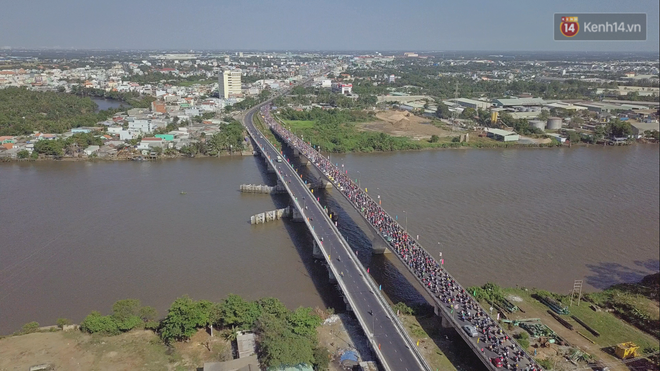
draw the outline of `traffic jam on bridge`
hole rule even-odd
[[[311,144],[305,142],[290,132],[270,115],[270,105],[264,105],[261,109],[262,116],[271,129],[282,139],[298,150],[314,164],[343,194],[372,226],[375,230],[380,232],[391,248],[424,286],[446,309],[453,321],[460,326],[472,343],[474,349],[489,361],[491,367],[515,370],[534,371],[543,370],[517,343],[506,334],[496,321],[492,319],[469,293],[413,238],[372,198],[349,177],[346,170],[342,170],[313,148]]]
[[[328,269],[334,274],[346,300],[369,339],[372,347],[379,359],[384,370],[395,371],[432,370],[411,339],[386,300],[380,292],[374,281],[369,278],[367,271],[358,261],[351,248],[328,215],[327,210],[318,202],[307,202],[315,197],[305,182],[288,161],[282,161],[283,154],[270,143],[254,125],[252,120],[253,112],[249,112],[243,121],[256,144],[276,172],[280,180],[293,200],[318,245],[328,265]]]

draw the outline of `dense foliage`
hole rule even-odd
[[[211,156],[215,156],[224,151],[243,151],[245,143],[244,138],[244,128],[241,123],[230,117],[225,117],[225,120],[230,123],[221,125],[219,126],[219,132],[210,137],[206,137],[204,141],[197,142],[193,143],[189,146],[185,146],[181,148],[180,152],[193,157],[199,154]]]
[[[71,90],[71,93],[83,97],[87,97],[91,96],[116,100],[122,101],[135,108],[150,108],[152,102],[156,100],[155,97],[147,95],[142,95],[136,92],[120,92],[112,90],[108,91],[102,89],[86,88],[74,85]]]
[[[288,365],[292,366],[302,363],[320,365],[319,369],[327,366],[330,357],[320,349],[316,335],[316,329],[321,323],[321,318],[310,309],[301,307],[291,312],[278,299],[268,298],[255,301],[247,301],[240,296],[232,294],[218,304],[207,301],[195,301],[187,297],[178,298],[169,309],[167,317],[162,321],[159,332],[161,337],[166,343],[189,339],[198,328],[209,326],[221,328],[227,336],[235,338],[236,329],[255,330],[259,337],[259,357],[262,363],[268,367]]]
[[[38,92],[20,88],[12,87],[0,90],[0,135],[25,135],[37,131],[47,133],[61,133],[76,127],[85,126],[94,126],[100,121],[105,120],[116,111],[102,111],[95,113],[97,106],[89,97],[83,98],[69,94],[56,92]]]
[[[470,97],[487,96],[492,98],[509,96],[527,93],[547,99],[570,99],[593,98],[597,87],[613,88],[617,84],[603,84],[571,79],[563,81],[543,81],[531,80],[527,81],[517,80],[513,81],[503,80],[474,80],[470,78],[445,75],[446,73],[476,71],[476,70],[489,71],[493,67],[486,65],[480,66],[473,64],[466,66],[439,66],[412,64],[377,70],[349,70],[348,73],[354,76],[371,78],[377,76],[394,74],[398,77],[394,83],[380,84],[373,86],[372,82],[367,80],[353,84],[355,92],[359,94],[386,94],[388,88],[394,88],[414,94],[423,94],[445,99],[454,97],[457,89],[460,97]]]
[[[90,333],[100,333],[113,335],[132,330],[132,329],[142,327],[153,328],[153,322],[156,318],[157,314],[154,308],[146,306],[142,306],[139,300],[135,299],[118,300],[113,306],[113,314],[104,316],[96,310],[92,312],[81,322],[80,327],[82,331]]]
[[[102,145],[102,140],[94,135],[93,133],[77,133],[65,139],[43,140],[37,141],[34,145],[34,153],[57,157],[65,155],[77,155],[90,145]]]

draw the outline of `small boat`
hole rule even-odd
[[[183,195],[187,194],[187,192],[181,191],[180,194]]]

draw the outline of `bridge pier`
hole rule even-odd
[[[322,259],[324,258],[323,254],[318,245],[316,241],[314,239],[313,244],[313,257],[317,259]]]
[[[453,328],[453,326],[449,320],[445,318],[445,316],[442,312],[441,307],[440,309],[437,305],[435,306],[434,307],[434,311],[436,315],[440,317],[441,321],[441,324],[442,328]]]
[[[295,206],[291,206],[292,212],[292,221],[297,222],[304,222],[304,217],[300,212]]]
[[[328,269],[329,278],[330,282],[336,283],[337,281],[336,277],[335,276],[330,268],[326,266]]]
[[[376,237],[371,238],[372,249],[372,253],[376,255],[386,254],[391,252],[388,245],[383,239],[383,238],[379,236],[374,236]]]

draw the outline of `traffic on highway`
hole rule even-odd
[[[353,255],[348,244],[343,238],[323,208],[288,161],[276,161],[282,156],[255,127],[252,120],[255,110],[251,110],[245,117],[244,123],[251,136],[275,169],[278,176],[293,198],[310,230],[320,244],[328,262],[347,298],[352,309],[362,324],[384,366],[389,370],[429,370],[420,354],[413,349],[414,345],[403,329],[399,327],[387,303],[377,290]]]
[[[437,261],[388,214],[384,211],[380,205],[355,183],[348,175],[347,171],[339,168],[316,150],[311,143],[307,143],[291,133],[271,116],[269,105],[264,105],[261,110],[267,124],[279,137],[297,149],[315,165],[352,204],[389,245],[391,249],[415,276],[428,292],[435,298],[438,305],[444,313],[443,317],[450,321],[486,365],[490,368],[504,368],[512,370],[537,371],[542,369],[484,310],[474,298],[443,268],[442,264]]]

